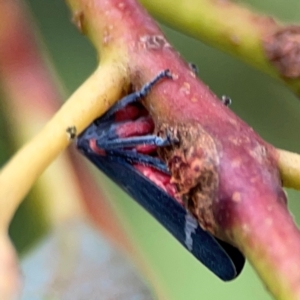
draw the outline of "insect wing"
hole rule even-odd
[[[102,156],[94,152],[90,147],[90,138],[94,136],[93,124],[78,138],[77,146],[82,153],[96,166],[123,189],[141,205],[167,229],[171,234],[203,264],[224,281],[228,281],[234,279],[241,271],[244,265],[245,259],[239,250],[228,244],[217,239],[201,228],[193,217],[173,198],[140,173],[129,163],[124,158],[108,155]]]

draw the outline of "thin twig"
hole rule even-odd
[[[120,97],[123,88],[124,80],[124,73],[120,72],[118,65],[109,61],[105,61],[70,98],[60,110],[35,138],[17,152],[15,156],[2,168],[0,175],[0,228],[7,228],[14,213],[19,204],[34,183],[44,170],[63,149],[69,145],[70,141],[69,135],[67,129],[71,127],[75,127],[78,134],[101,114],[115,101]],[[11,182],[15,183],[12,186]]]
[[[285,150],[278,149],[278,165],[283,183],[284,186],[287,187],[293,188],[297,190],[300,190],[300,155],[295,153],[290,152]]]
[[[147,9],[160,20],[166,24],[179,30],[180,31],[233,55],[238,58],[273,77],[284,82],[286,86],[300,97],[299,60],[299,49],[300,45],[299,41],[300,27],[296,26],[284,25],[276,21],[273,17],[256,13],[245,6],[228,0],[192,0],[182,1],[162,0],[139,0]],[[284,47],[289,42],[289,48]]]

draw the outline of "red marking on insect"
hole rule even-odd
[[[117,136],[121,138],[136,136],[146,135],[147,134],[153,132],[154,128],[154,124],[152,119],[149,117],[142,117],[138,119],[139,120],[125,122],[117,127],[116,132]]]
[[[151,82],[144,85],[140,91],[129,95],[124,98],[102,117],[93,122],[78,138],[77,147],[86,156],[101,170],[117,183],[150,213],[187,249],[200,261],[223,280],[230,280],[236,277],[242,270],[245,260],[239,250],[215,238],[200,227],[197,221],[186,209],[184,203],[179,194],[175,183],[171,182],[171,170],[159,156],[157,151],[159,147],[178,147],[177,140],[173,140],[168,136],[164,138],[155,134],[154,122],[149,114],[139,101],[148,94],[151,88],[157,81],[170,76],[169,71],[165,70],[159,74]],[[180,160],[176,160],[172,163],[180,164]],[[193,169],[197,171],[198,166]]]
[[[164,191],[172,197],[176,199],[181,205],[184,205],[182,199],[178,197],[177,196],[177,191],[175,185],[170,182],[170,175],[164,173],[160,171],[150,167],[141,165],[142,164],[134,164],[134,166],[137,170],[151,181],[157,186],[161,188]]]
[[[125,121],[126,120],[134,120],[141,116],[146,115],[148,115],[148,113],[146,109],[140,106],[134,105],[129,105],[116,112],[114,116],[114,120],[117,122]]]
[[[153,145],[138,145],[140,146],[136,146],[135,149],[136,149],[138,153],[147,154],[153,154],[157,151],[157,147]]]
[[[101,156],[106,156],[106,154],[105,150],[97,146],[97,142],[96,139],[90,139],[89,141],[89,145],[92,151],[97,154]]]

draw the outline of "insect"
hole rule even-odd
[[[155,126],[151,117],[140,100],[147,96],[155,84],[161,80],[171,78],[170,72],[166,70],[158,74],[153,80],[146,84],[138,91],[123,98],[101,117],[97,119],[78,137],[77,144],[78,149],[98,168],[114,181],[151,214],[155,218],[189,251],[203,264],[220,278],[225,281],[233,279],[241,272],[245,261],[244,257],[238,249],[216,238],[201,228],[196,220],[186,209],[181,199],[176,196],[176,188],[170,181],[169,171],[165,163],[158,158],[156,151],[158,147],[164,147],[177,142],[167,137],[161,138],[153,134]]]

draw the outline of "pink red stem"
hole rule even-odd
[[[87,33],[91,35],[95,44],[100,47],[104,58],[106,52],[116,47],[122,47],[125,56],[129,58],[129,63],[124,62],[134,87],[139,87],[164,69],[170,69],[173,75],[173,80],[164,80],[144,102],[154,120],[157,132],[164,134],[168,131],[183,138],[183,142],[180,149],[172,149],[163,156],[168,164],[173,166],[175,155],[188,167],[175,170],[179,178],[174,178],[182,189],[181,194],[192,198],[191,209],[204,227],[209,223],[208,229],[220,237],[239,247],[248,257],[271,292],[279,299],[299,299],[300,295],[300,258],[300,235],[286,207],[286,198],[282,189],[277,164],[277,155],[275,149],[263,140],[246,124],[221,103],[205,84],[198,80],[176,52],[172,48],[154,22],[134,0],[115,1],[87,0],[68,0],[80,12],[83,28],[87,28]],[[101,29],[98,43],[95,34],[97,26]],[[209,187],[205,195],[203,187]],[[193,194],[192,189],[197,188],[197,192]],[[207,182],[209,178],[215,183]],[[185,181],[188,175],[191,180]],[[204,169],[208,177],[202,173]],[[191,183],[196,185],[187,187]],[[196,164],[197,168],[191,168]]]

